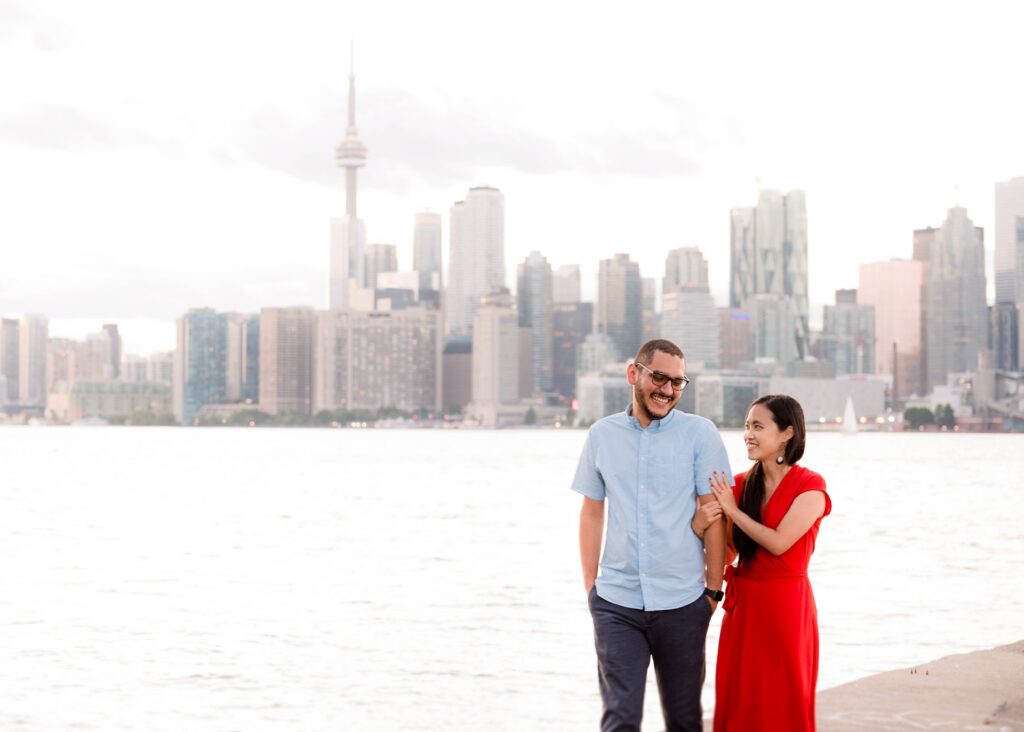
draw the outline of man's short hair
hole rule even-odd
[[[677,345],[670,341],[665,339],[654,339],[648,341],[641,346],[636,355],[635,361],[647,365],[652,361],[656,351],[660,351],[669,355],[685,359],[683,352]]]

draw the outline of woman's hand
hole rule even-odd
[[[723,514],[721,505],[716,501],[710,501],[704,504],[698,505],[692,524],[692,528],[697,535],[702,538],[706,530],[721,518]]]
[[[718,505],[721,507],[723,513],[731,518],[738,509],[733,493],[732,487],[726,479],[726,475],[714,472],[709,480]]]

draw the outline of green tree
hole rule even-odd
[[[929,409],[920,407],[912,407],[904,410],[904,419],[912,429],[917,429],[924,425],[935,423],[935,416]]]
[[[941,404],[936,407],[935,421],[939,426],[951,429],[956,426],[956,418],[952,406],[948,404],[943,405]]]
[[[536,425],[537,417],[535,409],[531,406],[526,413],[524,417],[524,425]]]

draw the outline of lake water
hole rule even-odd
[[[563,430],[443,431],[120,428],[9,428],[0,430],[0,717],[2,730],[596,730],[599,706],[590,620],[578,570],[577,521],[580,498],[568,489],[585,432]],[[811,572],[821,623],[821,688],[955,652],[980,649],[1024,638],[1024,435],[860,434],[852,437],[811,433],[804,464],[826,476],[835,511],[824,520]],[[710,710],[720,615],[710,632],[706,713]],[[740,432],[724,433],[736,471],[746,467]],[[646,729],[661,729],[653,679],[647,699]]]

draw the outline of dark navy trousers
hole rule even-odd
[[[702,594],[695,602],[677,609],[650,612],[619,606],[600,597],[594,587],[587,599],[593,619],[600,688],[603,705],[601,732],[640,732],[648,666],[653,658],[666,732],[703,732],[701,696],[705,673],[705,643],[708,626],[713,611],[710,602]]]

